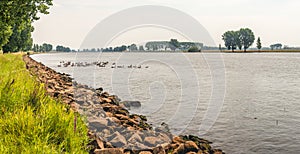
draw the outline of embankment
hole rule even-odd
[[[134,114],[130,114],[117,96],[104,92],[102,88],[94,89],[76,82],[68,75],[59,73],[35,61],[28,56],[24,56],[24,60],[26,64],[26,68],[30,71],[32,75],[36,76],[39,81],[45,84],[46,90],[48,94],[57,99],[58,99],[71,106],[71,108],[86,117],[89,130],[89,137],[94,140],[89,145],[92,150],[89,152],[102,154],[107,153],[157,153],[161,154],[168,153],[212,153],[219,154],[223,153],[220,149],[212,149],[211,142],[196,136],[189,135],[185,136],[175,136],[168,132],[167,126],[163,125],[159,128],[152,128],[150,124],[147,123],[147,119],[145,116]],[[76,129],[76,124],[73,128]]]
[[[42,153],[46,154],[59,153],[82,153],[86,152],[86,145],[90,139],[86,135],[88,130],[84,121],[80,118],[79,114],[69,110],[69,106],[65,105],[45,94],[44,85],[37,81],[35,77],[32,77],[26,67],[21,54],[5,54],[0,56],[0,136],[0,153]],[[73,125],[74,118],[77,118],[77,127],[75,133]]]

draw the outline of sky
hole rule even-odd
[[[246,27],[252,29],[256,37],[260,37],[264,47],[268,47],[270,44],[281,43],[284,45],[300,47],[300,20],[298,19],[300,15],[300,0],[207,0],[118,0],[53,0],[54,5],[50,9],[50,14],[46,15],[40,15],[41,19],[34,22],[35,31],[33,33],[33,37],[34,43],[42,44],[43,43],[50,43],[54,45],[62,45],[70,47],[73,49],[78,49],[89,32],[101,21],[113,14],[128,8],[145,5],[157,5],[170,7],[181,11],[193,17],[209,32],[215,43],[206,45],[213,45],[224,44],[221,37],[223,33],[229,30],[238,30]],[[150,40],[168,40],[171,38],[176,38],[180,41],[188,40],[181,35],[170,30],[159,28],[144,27],[130,30],[116,37],[109,45],[112,46],[135,43],[140,44]]]

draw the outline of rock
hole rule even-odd
[[[198,154],[195,152],[188,152],[185,154]]]
[[[110,96],[108,92],[104,92],[100,95],[105,98],[106,98]]]
[[[120,120],[115,117],[111,117],[111,120],[116,124],[120,124],[121,123]]]
[[[171,144],[169,143],[165,143],[158,145],[160,146],[164,149],[170,149],[171,148]]]
[[[110,112],[114,114],[117,114],[115,113],[120,114],[122,113],[118,110],[125,110],[123,109],[119,106],[107,103],[104,104],[102,104],[103,110],[106,112]]]
[[[108,124],[108,120],[104,118],[99,117],[98,119],[97,117],[97,122],[98,122],[103,125],[107,126]]]
[[[187,136],[179,136],[184,140],[189,140],[193,141],[197,144],[204,143],[211,144],[213,143],[209,141],[198,137],[197,136],[189,135]]]
[[[130,154],[133,153],[129,150],[126,150],[126,152],[124,149],[124,154]]]
[[[198,148],[199,149],[197,145],[197,144],[192,141],[186,141],[184,144],[185,150],[191,152],[189,151],[194,152],[198,152]]]
[[[107,137],[111,135],[111,134],[109,129],[104,129],[104,130],[100,132],[101,136],[106,138]]]
[[[145,137],[144,141],[145,145],[152,147],[157,145],[157,142],[159,142],[157,137],[153,137],[149,136],[151,137]]]
[[[117,97],[119,96],[114,95],[110,96],[107,98],[111,99],[114,104],[119,105],[121,104],[119,104],[121,101],[121,99]]]
[[[125,106],[125,107],[130,109],[132,107],[138,108],[141,107],[141,102],[137,101],[123,101],[119,103]]]
[[[170,149],[176,149],[179,145],[179,143],[172,143],[174,144],[170,144]]]
[[[111,143],[107,142],[105,144],[105,148],[114,148],[114,147]]]
[[[158,146],[154,148],[153,149],[153,153],[156,154],[166,154],[164,148],[162,146]]]
[[[181,138],[178,136],[174,136],[173,138],[173,142],[178,143],[184,143],[185,141]]]
[[[114,126],[122,124],[121,123],[121,122],[118,118],[114,117],[110,117],[108,120],[108,126]]]
[[[112,135],[114,136],[112,140],[108,141],[115,147],[122,147],[126,145],[127,143],[126,138],[119,133],[120,132],[116,132]]]
[[[104,124],[98,121],[91,121],[93,122],[89,122],[89,129],[94,130],[101,131],[107,128],[107,121],[106,124]]]
[[[128,116],[121,114],[115,114],[116,117],[120,120],[128,120],[130,118]]]
[[[128,142],[133,143],[138,142],[142,142],[142,138],[141,137],[138,133],[134,133],[128,140]]]
[[[141,121],[138,126],[139,128],[139,130],[152,130],[152,126],[147,123],[143,121]]]
[[[200,143],[199,148],[200,149],[203,151],[204,151],[208,152],[212,150],[211,146],[207,143]]]
[[[97,137],[96,136],[96,141],[98,145],[100,148],[100,149],[104,149],[104,142]]]
[[[131,150],[135,152],[133,153],[138,153],[138,151],[144,150],[148,150],[153,149],[139,142],[135,142],[137,143],[131,143],[126,146],[126,148]]]
[[[129,126],[128,125],[127,130],[133,132],[131,131],[136,131],[137,129],[135,127]]]
[[[139,125],[140,123],[132,119],[128,119],[126,122],[126,124],[131,125],[129,126]]]
[[[148,151],[143,151],[139,152],[139,154],[152,154],[152,152]]]
[[[174,148],[173,154],[182,154],[186,153],[184,148],[184,144],[180,144],[175,150]]]
[[[129,116],[129,111],[125,109],[121,108],[115,112],[117,113],[115,114],[122,114],[126,116]]]
[[[103,88],[101,87],[96,89],[95,88],[95,92],[99,97],[103,91]]]
[[[221,151],[223,150],[217,149],[215,149],[213,153],[216,154],[225,154]]]
[[[114,116],[111,112],[107,112],[105,113],[107,117],[113,117]]]
[[[108,98],[101,98],[101,102],[108,103],[112,103],[112,100]]]
[[[106,148],[104,149],[97,149],[93,152],[96,154],[123,154],[123,149],[119,148]]]

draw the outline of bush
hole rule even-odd
[[[188,52],[200,52],[201,51],[198,47],[194,46],[190,48],[189,47]]]

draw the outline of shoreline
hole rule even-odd
[[[91,148],[90,153],[186,153],[190,152],[197,153],[208,153],[223,154],[222,150],[212,148],[211,142],[193,135],[179,136],[172,135],[168,130],[167,126],[163,126],[158,128],[152,128],[150,124],[147,123],[147,119],[144,115],[131,114],[125,107],[121,100],[115,95],[111,95],[106,92],[104,92],[102,88],[94,89],[76,82],[68,75],[63,73],[59,73],[41,63],[37,62],[30,57],[25,55],[23,59],[26,64],[26,67],[32,75],[36,76],[40,83],[44,83],[48,95],[60,100],[66,104],[68,104],[74,111],[79,113],[86,118],[89,130],[88,135],[92,141],[87,145]],[[74,129],[76,129],[76,123],[75,121]]]

